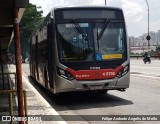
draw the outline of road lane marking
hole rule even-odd
[[[152,76],[145,75],[141,74],[131,74],[131,75],[139,77],[151,78],[160,80],[160,77]]]

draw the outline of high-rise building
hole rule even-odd
[[[148,45],[148,40],[146,38],[148,34],[148,33],[144,33],[143,35],[138,37],[139,38],[132,37],[134,36],[129,36],[128,39],[129,42],[131,47],[135,46],[142,47],[146,47],[147,49]],[[151,38],[149,41],[149,45],[152,46],[160,45],[160,30],[156,32],[150,31],[152,32],[149,32],[149,34]]]
[[[156,41],[155,39],[156,45],[160,45],[160,29],[158,32],[157,30],[156,37]]]
[[[133,36],[129,36],[128,38],[129,44],[131,47],[134,46],[135,46],[135,38]]]

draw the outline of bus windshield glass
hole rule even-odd
[[[125,32],[124,27],[124,23],[121,21],[104,20],[101,22],[86,22],[88,21],[82,22],[75,21],[71,21],[57,24],[57,33],[58,37],[57,40],[58,44],[59,54],[60,61],[64,62],[83,61],[102,61],[117,60],[126,58],[126,49],[125,51],[126,45]]]

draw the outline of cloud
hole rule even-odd
[[[91,0],[93,1],[89,4],[92,5],[105,5],[105,1],[103,0]]]
[[[127,28],[128,30],[128,34],[134,36],[138,37],[139,36],[146,32],[147,30],[147,8],[146,1],[144,0],[108,0],[108,5],[110,6],[114,6],[122,8],[125,16]]]
[[[138,15],[137,14],[138,12],[138,14],[143,12],[143,10],[142,6],[140,6],[137,2],[136,4],[135,0],[134,1],[132,0],[122,0],[122,8],[123,8],[125,12],[125,16],[128,18],[130,18]],[[135,18],[134,17],[134,21],[138,22],[138,21],[142,20],[143,16],[144,15],[141,15],[139,16]]]
[[[52,3],[54,3],[53,6],[65,6],[78,5],[76,6],[81,5],[91,5],[93,1],[94,2],[97,0],[45,0],[46,2],[49,1]],[[98,0],[101,1],[103,0]]]
[[[140,5],[141,4],[136,1],[138,0],[108,0],[108,6],[114,6],[122,8],[124,12],[125,16],[127,20],[131,18],[136,17],[133,21],[140,21],[143,17],[143,15],[141,13],[145,12],[144,11],[143,7]]]

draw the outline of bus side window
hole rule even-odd
[[[45,55],[46,59],[52,58],[51,57],[53,53],[53,45],[55,34],[55,26],[53,25],[55,25],[53,20],[52,20],[48,23],[47,28],[47,44],[46,57]],[[50,61],[52,61],[51,59]]]

